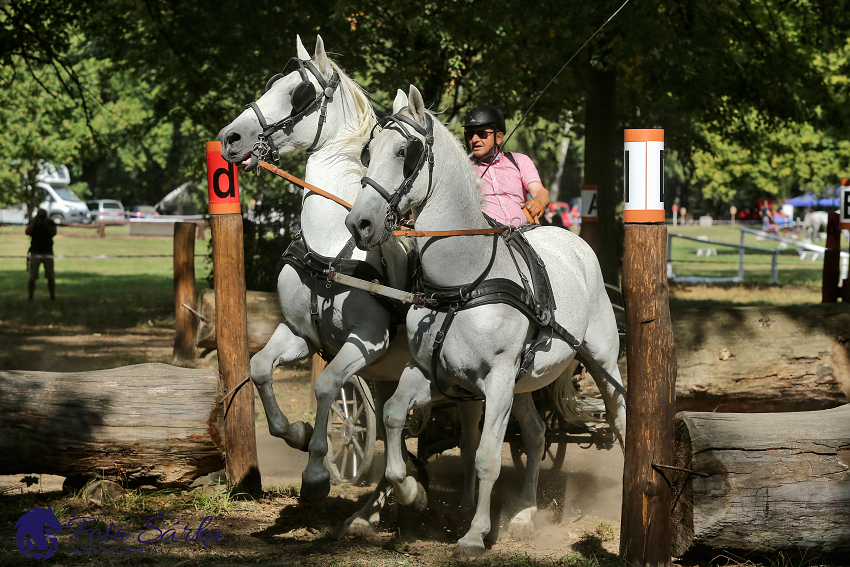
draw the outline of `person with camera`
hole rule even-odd
[[[48,289],[51,300],[55,300],[55,280],[53,252],[53,238],[57,232],[56,224],[47,217],[47,211],[43,209],[38,209],[37,213],[26,229],[25,233],[31,237],[31,244],[28,256],[28,268],[29,272],[28,289],[28,298],[31,302],[34,296],[35,284],[38,277],[40,265],[44,265],[45,276],[48,283]]]
[[[528,156],[515,152],[501,152],[501,146],[506,130],[505,119],[499,108],[488,105],[474,107],[467,115],[464,125],[465,142],[471,153],[470,157],[478,177],[482,179],[482,212],[503,225],[518,226],[540,217],[549,205],[549,194],[540,181],[540,176],[533,162]]]

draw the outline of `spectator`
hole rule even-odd
[[[43,264],[51,300],[55,300],[55,281],[53,251],[53,238],[57,232],[56,224],[47,217],[47,211],[40,208],[24,232],[32,238],[28,256],[28,268],[29,272],[28,289],[28,300],[33,301],[35,283],[38,278],[39,266]]]

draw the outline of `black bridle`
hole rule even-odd
[[[268,125],[256,102],[249,103],[245,108],[250,108],[254,111],[263,130],[254,147],[254,151],[262,161],[269,152],[275,161],[280,160],[280,154],[272,138],[273,134],[279,130],[291,131],[292,127],[317,108],[321,108],[317,131],[313,142],[307,152],[312,151],[318,143],[324,123],[326,119],[327,106],[340,82],[339,74],[335,70],[330,81],[326,81],[320,72],[310,60],[303,61],[299,58],[295,57],[289,61],[296,60],[302,81],[294,88],[291,97],[292,109],[290,116]],[[322,92],[317,94],[307,74],[307,69],[311,72],[322,88]],[[274,83],[286,74],[282,71],[271,78],[267,83],[265,89],[266,93]]]
[[[401,114],[396,114],[382,119],[373,129],[369,140],[361,152],[361,161],[364,166],[368,167],[370,160],[369,146],[375,134],[375,128],[380,126],[384,129],[392,129],[404,136],[407,142],[405,149],[405,158],[403,171],[404,179],[397,189],[391,193],[370,177],[364,176],[361,181],[362,186],[369,185],[379,193],[387,202],[389,206],[385,223],[388,235],[398,226],[403,216],[398,207],[401,199],[410,192],[415,181],[427,160],[429,167],[428,172],[429,176],[428,189],[423,204],[431,193],[433,177],[434,158],[432,149],[434,140],[432,119],[429,114],[425,114],[426,127],[422,127],[416,121]],[[405,124],[411,127],[425,138],[425,143],[406,129]]]

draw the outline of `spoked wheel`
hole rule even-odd
[[[561,438],[566,435],[566,421],[558,411],[549,409],[541,412],[541,417],[546,425],[545,441],[543,461],[551,462],[551,470],[560,471],[564,463],[567,447],[567,441]],[[521,443],[511,443],[510,447],[512,459],[516,469],[520,474],[524,474],[527,456],[524,448]]]
[[[328,451],[324,462],[334,484],[347,483],[355,485],[365,480],[371,467],[376,439],[376,417],[374,411],[374,403],[370,390],[363,380],[356,376],[351,376],[343,386],[331,406],[328,423]]]

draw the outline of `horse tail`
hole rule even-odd
[[[578,365],[578,361],[574,359],[568,366],[566,370],[553,382],[551,391],[552,395],[552,402],[555,410],[559,412],[562,416],[568,419],[571,417],[579,418],[579,408],[577,402],[577,390],[573,380],[574,371]]]

